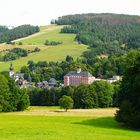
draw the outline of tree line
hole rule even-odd
[[[82,84],[77,87],[71,86],[69,86],[61,88],[43,89],[35,88],[37,89],[30,90],[28,94],[29,94],[31,105],[36,106],[58,106],[59,104],[59,99],[63,97],[64,95],[69,96],[74,100],[74,108],[80,108],[84,109],[89,108],[103,108],[108,107],[117,106],[117,99],[114,97],[117,97],[118,92],[118,88],[115,87],[119,87],[120,83],[119,82],[117,83],[111,84],[107,82],[103,81],[94,82],[94,83],[90,85],[82,85]]]
[[[4,42],[8,43],[14,40],[21,38],[26,37],[33,34],[37,32],[39,32],[39,30],[40,30],[38,26],[26,25],[23,25],[16,27],[12,29],[8,30],[1,34],[0,35],[0,43],[6,43]]]

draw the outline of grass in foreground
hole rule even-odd
[[[74,114],[71,116],[64,116],[61,110],[56,107],[51,108],[45,107],[32,107],[27,111],[19,113],[15,112],[16,113],[4,113],[0,114],[0,140],[55,140],[136,140],[140,139],[140,132],[136,131],[129,130],[122,126],[114,120],[113,116],[113,112],[117,109],[112,109],[80,110],[74,110],[68,111],[69,114],[74,111],[77,112],[84,112],[85,110],[85,116],[78,116]],[[58,117],[55,113],[53,116],[49,116],[49,112],[54,112],[62,115]],[[37,111],[32,116],[32,113],[27,114],[26,112],[34,112],[32,111]],[[89,114],[89,116],[88,117],[88,112],[94,112],[94,115]],[[41,114],[39,113],[42,112],[46,111],[46,114]],[[99,111],[102,115],[101,114],[99,118]]]
[[[60,31],[63,26],[51,25],[49,26],[47,26],[41,27],[41,31],[40,32],[25,38],[16,40],[15,42],[21,42],[24,44],[20,46],[16,45],[15,47],[19,47],[21,48],[28,49],[26,48],[32,49],[36,47],[40,48],[41,50],[41,51],[36,53],[32,53],[27,57],[21,58],[12,62],[14,66],[16,71],[19,71],[20,67],[24,66],[22,65],[27,65],[28,60],[32,60],[36,62],[41,61],[60,61],[65,60],[66,56],[69,55],[73,56],[74,58],[75,59],[81,56],[83,52],[87,50],[87,46],[85,45],[79,44],[75,41],[74,40],[76,35],[74,34],[61,34]],[[57,41],[62,42],[64,43],[56,46],[45,46],[44,44],[46,40],[53,41]],[[0,71],[8,70],[10,62],[1,62],[0,65]],[[13,49],[13,46],[7,45],[0,45],[0,51],[7,49],[9,49],[11,46]]]

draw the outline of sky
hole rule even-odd
[[[3,25],[16,26],[24,24],[41,25],[47,25],[50,23],[51,19],[56,19],[61,16],[66,15],[72,14],[91,13],[112,13],[125,14],[136,15],[140,15],[140,0],[0,0],[0,25]]]

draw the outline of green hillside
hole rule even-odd
[[[21,46],[15,45],[14,47],[18,47],[27,49],[27,48],[31,49],[37,47],[41,49],[41,51],[36,53],[30,53],[28,57],[17,59],[19,60],[12,61],[16,71],[17,71],[24,65],[26,65],[29,60],[32,60],[36,62],[39,61],[60,61],[64,60],[67,55],[70,55],[74,57],[74,59],[81,56],[83,52],[87,50],[87,46],[85,45],[79,45],[74,39],[76,35],[74,34],[64,34],[60,33],[60,31],[63,26],[54,25],[50,25],[48,26],[44,26],[40,28],[40,32],[25,38],[19,39],[15,41],[16,43],[21,42],[24,44]],[[55,46],[44,46],[45,40],[54,41],[59,41],[63,42],[62,44]],[[7,70],[8,70],[10,62],[1,62],[0,65],[0,71]],[[7,45],[0,45],[2,49],[3,50],[11,48]],[[13,47],[13,46],[11,47],[12,49]]]

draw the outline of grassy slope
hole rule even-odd
[[[36,107],[38,108],[33,108],[29,111],[27,112],[36,112],[36,114],[32,115],[31,113],[30,115],[23,112],[22,114],[18,113],[4,113],[0,115],[0,140],[136,140],[140,139],[140,132],[127,129],[126,129],[118,123],[113,119],[113,114],[110,113],[110,109],[103,109],[90,110],[88,111],[94,112],[94,116],[88,116],[87,111],[89,110],[86,110],[85,112],[86,116],[77,116],[73,114],[73,116],[63,116],[61,111],[55,108],[46,108]],[[59,116],[47,116],[51,112],[55,112],[58,114],[62,114]],[[105,112],[99,118],[98,114],[99,112]],[[79,112],[84,112],[84,110],[75,110],[71,111]],[[47,110],[46,116],[45,115],[39,113],[46,111]],[[114,113],[114,109],[112,109],[113,111]]]
[[[27,57],[23,58],[21,58],[12,62],[14,66],[16,71],[18,71],[19,70],[21,66],[26,65],[29,60],[32,60],[36,62],[39,61],[60,61],[64,60],[67,55],[71,55],[72,56],[76,59],[76,58],[81,56],[82,53],[86,50],[87,50],[87,46],[83,45],[79,45],[75,40],[74,42],[75,34],[60,34],[60,29],[64,26],[51,25],[49,26],[47,26],[41,27],[41,31],[38,33],[33,35],[26,38],[21,39],[14,41],[17,42],[23,42],[23,45],[21,46],[14,46],[17,47],[21,47],[27,49],[27,48],[32,49],[36,47],[38,47],[42,50],[40,52],[31,54]],[[46,39],[47,39],[50,41],[62,41],[63,43],[63,44],[56,46],[49,46],[47,47],[43,45]],[[3,62],[5,63],[0,63],[0,71],[4,70],[8,70],[10,62]],[[11,46],[4,45],[0,45],[1,46],[1,50],[9,49]]]

